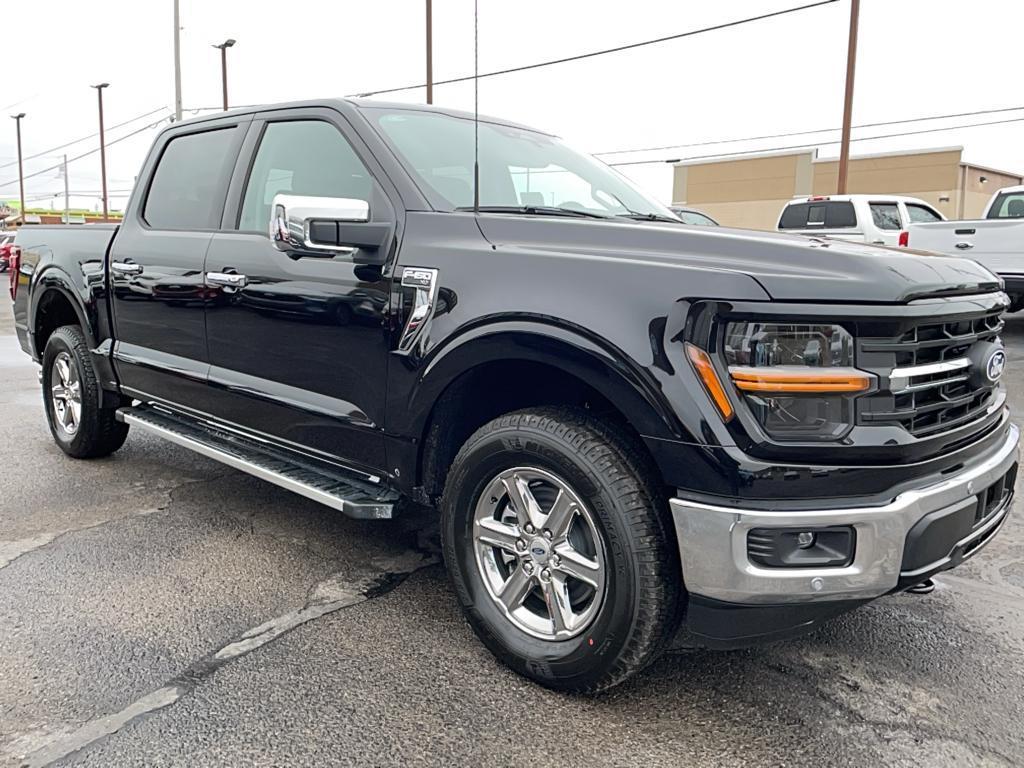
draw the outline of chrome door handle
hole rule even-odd
[[[435,311],[439,289],[438,269],[407,267],[403,270],[401,283],[402,287],[415,289],[413,308],[398,343],[397,353],[404,356],[423,355],[429,339],[429,330]]]
[[[141,274],[144,270],[143,265],[129,262],[111,262],[110,267],[115,272],[124,275],[136,275]]]
[[[243,288],[249,283],[246,275],[235,273],[211,272],[206,272],[206,281],[208,284],[230,288],[237,289]]]
[[[966,242],[959,242],[955,244],[956,248],[960,250],[966,250],[970,249],[974,247],[972,243]]]

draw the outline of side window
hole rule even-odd
[[[266,232],[273,198],[277,193],[370,200],[372,183],[371,176],[348,142],[335,126],[322,121],[306,120],[268,123],[262,137],[247,184],[240,216],[239,230]]]
[[[143,218],[149,226],[159,229],[194,230],[215,229],[219,227],[224,202],[222,196],[235,159],[231,147],[236,128],[232,127],[181,136],[171,139],[164,149],[154,172],[143,210]]]
[[[910,222],[915,223],[926,223],[930,222],[941,221],[941,217],[937,212],[930,208],[922,205],[908,203],[906,206]]]
[[[893,203],[870,203],[870,209],[874,223],[880,230],[902,230],[902,223],[897,204]]]

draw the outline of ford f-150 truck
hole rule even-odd
[[[588,693],[619,683],[651,662],[673,637],[722,649],[785,637],[881,596],[921,585],[978,552],[1003,526],[1013,493],[1018,440],[1000,380],[1005,357],[1000,338],[1007,298],[994,274],[971,261],[784,234],[686,226],[607,167],[547,134],[503,121],[432,108],[354,100],[323,100],[232,112],[173,124],[158,134],[120,226],[25,227],[18,233],[11,284],[19,343],[41,366],[43,402],[54,440],[70,457],[91,458],[117,451],[130,429],[144,430],[361,518],[387,518],[422,504],[438,509],[444,559],[464,614],[484,644],[515,670],[552,688]]]
[[[1011,301],[1010,312],[1024,310],[1024,186],[1001,188],[992,195],[980,219],[911,224],[903,243],[917,249],[923,249],[940,253],[962,255],[980,263],[1003,279],[1005,290]]]

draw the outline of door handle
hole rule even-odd
[[[248,284],[248,279],[246,275],[236,273],[214,272],[206,272],[206,282],[209,284],[239,290]]]
[[[972,243],[966,242],[959,242],[955,244],[956,248],[960,250],[966,250],[970,249],[974,247]]]
[[[111,262],[110,267],[115,272],[124,275],[140,275],[144,270],[143,265],[129,262]]]

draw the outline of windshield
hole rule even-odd
[[[571,149],[556,138],[526,129],[480,121],[479,126],[480,206],[515,208],[541,207],[574,210],[602,216],[639,214],[672,217],[668,209],[649,199],[617,172],[592,157]],[[365,108],[365,112],[417,181],[434,207],[443,210],[473,207],[474,128],[473,120],[434,112],[395,109]]]
[[[987,218],[991,219],[1004,218],[1024,218],[1024,191],[1006,192],[1000,194],[993,203],[988,211]]]

